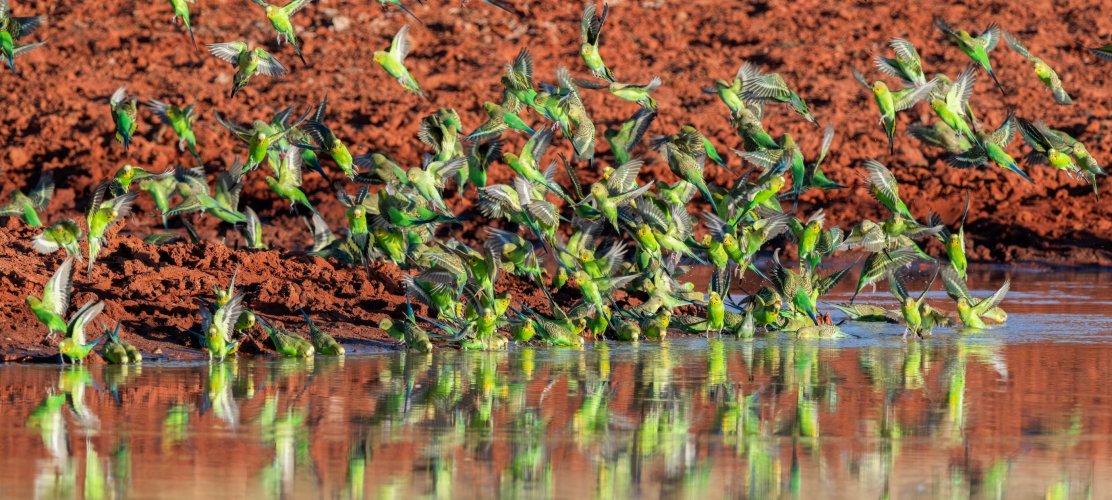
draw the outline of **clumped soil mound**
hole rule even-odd
[[[291,105],[304,109],[329,96],[329,125],[358,152],[380,151],[407,165],[418,164],[424,151],[415,137],[419,118],[441,107],[455,107],[469,130],[484,120],[481,103],[500,100],[502,67],[523,47],[531,48],[539,81],[551,81],[560,64],[585,77],[578,54],[580,3],[518,1],[521,19],[474,0],[464,8],[452,1],[410,5],[428,25],[421,27],[395,8],[384,12],[373,2],[315,1],[294,17],[310,65],[302,65],[288,46],[278,47],[261,9],[249,2],[207,0],[194,5],[193,21],[200,44],[243,39],[270,49],[292,72],[277,80],[259,77],[241,94],[229,99],[232,67],[191,45],[180,27],[169,25],[170,7],[160,2],[109,2],[92,9],[80,1],[14,1],[15,15],[46,14],[50,22],[33,36],[49,44],[17,59],[22,78],[3,72],[0,183],[4,191],[30,188],[41,170],[51,170],[59,186],[44,220],[81,216],[95,186],[126,162],[157,172],[189,161],[150,113],[142,111],[137,138],[128,153],[113,141],[107,98],[121,84],[138,97],[197,106],[197,142],[209,173],[227,168],[243,147],[211,117],[214,111],[245,124]],[[672,133],[683,123],[693,123],[723,148],[740,146],[720,102],[700,90],[716,78],[730,78],[744,59],[781,74],[809,101],[820,122],[836,125],[838,133],[824,169],[850,189],[805,196],[804,213],[824,206],[830,223],[847,227],[864,217],[883,217],[860,179],[860,161],[873,156],[889,165],[901,183],[901,193],[918,217],[935,210],[949,222],[959,217],[965,192],[973,198],[967,229],[973,258],[984,261],[1095,265],[1112,264],[1110,208],[1084,185],[1046,167],[1028,166],[1035,186],[993,167],[963,171],[948,167],[940,151],[924,149],[903,134],[907,124],[934,120],[925,104],[901,115],[896,153],[889,156],[871,97],[849,75],[853,66],[876,78],[870,56],[886,51],[888,37],[904,37],[917,45],[929,75],[939,70],[955,76],[969,61],[930,24],[936,14],[975,33],[995,20],[1057,69],[1076,104],[1056,107],[1026,61],[1001,42],[991,57],[1009,93],[1002,98],[982,72],[973,101],[986,124],[998,125],[1013,107],[1022,118],[1041,119],[1085,142],[1096,158],[1111,162],[1109,67],[1083,49],[1112,40],[1112,17],[1082,1],[1032,2],[1017,10],[986,2],[949,5],[801,2],[613,1],[603,36],[603,56],[622,81],[643,82],[658,74],[665,82],[655,94],[661,111],[649,135]],[[197,318],[193,299],[226,282],[235,266],[255,308],[291,323],[298,306],[307,306],[329,327],[348,340],[383,338],[370,324],[398,305],[401,270],[376,264],[370,275],[303,255],[312,240],[303,220],[270,193],[258,171],[248,178],[243,198],[265,221],[270,252],[233,251],[217,242],[226,234],[208,218],[193,219],[209,242],[195,247],[183,242],[156,248],[140,240],[160,228],[150,199],[141,195],[137,212],[119,229],[92,273],[78,272],[75,303],[97,296],[109,303],[105,319],[121,319],[143,348],[181,351]],[[34,255],[21,222],[10,218],[2,225],[0,257],[0,349],[7,353],[43,349],[39,325],[23,305],[23,296],[38,292],[60,257]],[[407,63],[428,94],[428,101],[406,93],[371,60],[373,51],[386,48],[395,31],[408,21],[414,48]],[[822,133],[780,106],[770,106],[765,125],[773,135],[790,132],[812,158]],[[636,106],[584,89],[592,118],[603,131],[634,113]],[[307,173],[305,190],[334,228],[342,223],[342,210],[326,180]],[[643,177],[674,180],[663,162],[643,145],[639,153],[650,162]],[[586,183],[611,159],[602,140],[595,170],[579,173]],[[472,239],[485,220],[472,220],[453,235]],[[493,182],[508,180],[509,168],[498,164],[490,171]],[[708,175],[725,184],[732,174],[712,168]],[[507,150],[518,149],[525,138],[507,135]],[[1018,158],[1027,147],[1013,144],[1010,149]],[[740,159],[728,154],[731,167],[742,168]],[[470,207],[473,190],[458,208]],[[562,138],[555,149],[569,149]]]

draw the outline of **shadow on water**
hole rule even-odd
[[[583,351],[520,349],[489,354],[442,350],[431,354],[395,353],[304,362],[248,361],[210,365],[179,364],[142,367],[90,367],[0,366],[0,450],[0,491],[11,497],[211,496],[238,497],[413,498],[423,496],[606,498],[719,496],[761,498],[814,495],[857,498],[1040,496],[1065,492],[1069,498],[1112,489],[1112,405],[1106,381],[1112,380],[1112,346],[1071,343],[1008,343],[989,335],[906,343],[871,343],[857,347],[776,339],[672,339],[656,344],[598,344]]]

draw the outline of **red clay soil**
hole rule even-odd
[[[200,318],[195,298],[212,299],[214,287],[226,288],[237,268],[236,289],[246,292],[247,307],[294,330],[306,331],[299,309],[307,309],[319,327],[331,333],[355,353],[394,347],[398,344],[375,326],[382,317],[404,315],[404,289],[402,283],[406,273],[390,263],[376,263],[367,270],[336,265],[328,260],[292,251],[236,251],[220,243],[150,245],[131,235],[122,235],[109,241],[107,257],[88,274],[78,263],[71,303],[79,305],[91,300],[105,300],[106,308],[99,320],[110,326],[119,319],[123,336],[144,352],[174,359],[203,357],[197,339],[187,332],[199,330]],[[53,343],[46,341],[43,329],[24,304],[24,296],[39,295],[57,259],[45,259],[34,253],[29,242],[35,231],[21,228],[0,232],[0,289],[4,290],[0,314],[0,352],[6,360],[40,360],[58,353]],[[542,309],[548,305],[541,291],[510,275],[499,281],[499,291],[508,290],[521,302]],[[240,351],[257,354],[271,349],[260,328],[256,327]],[[99,334],[99,326],[90,335]]]
[[[41,170],[52,171],[59,188],[44,218],[80,217],[94,187],[126,162],[157,172],[188,161],[152,115],[142,111],[137,139],[127,153],[113,141],[107,98],[120,84],[141,98],[196,105],[198,145],[210,173],[226,168],[244,149],[211,116],[216,110],[244,124],[291,105],[306,109],[328,95],[330,126],[357,152],[380,151],[409,166],[418,163],[424,151],[415,137],[419,118],[441,107],[455,107],[468,130],[482,122],[482,102],[499,99],[502,67],[524,46],[533,52],[539,81],[551,81],[558,65],[586,74],[578,55],[579,2],[520,2],[521,19],[476,1],[463,8],[449,0],[410,5],[428,26],[412,25],[409,67],[428,93],[428,101],[406,93],[370,59],[409,18],[395,8],[384,12],[371,2],[315,1],[294,17],[309,66],[301,65],[289,47],[276,47],[272,30],[259,7],[245,0],[206,0],[194,5],[193,21],[200,44],[242,39],[268,47],[292,72],[273,81],[260,76],[234,100],[228,97],[232,67],[190,44],[164,2],[107,2],[95,6],[71,1],[13,1],[15,15],[46,14],[51,20],[34,37],[49,44],[17,59],[22,78],[3,72],[0,184],[4,191],[32,186]],[[825,169],[851,189],[805,196],[804,213],[824,206],[829,222],[847,227],[864,217],[883,217],[860,181],[860,161],[877,157],[893,170],[914,213],[939,212],[947,221],[958,218],[965,191],[974,195],[967,231],[974,259],[991,262],[1112,265],[1110,208],[1084,185],[1046,167],[1028,166],[1036,186],[994,168],[960,171],[948,167],[941,152],[921,148],[902,133],[907,124],[933,120],[924,104],[901,116],[896,153],[889,156],[871,97],[848,74],[853,66],[876,78],[871,61],[891,37],[906,37],[918,46],[929,75],[940,70],[955,76],[969,61],[930,24],[934,15],[975,32],[996,20],[1057,69],[1076,104],[1056,107],[1027,62],[1001,42],[991,57],[1009,93],[1001,98],[982,73],[973,101],[986,124],[999,124],[1013,107],[1021,117],[1040,119],[1083,140],[1098,159],[1111,162],[1109,67],[1083,49],[1112,41],[1112,19],[1105,5],[1079,1],[1028,1],[1021,10],[990,2],[948,4],[695,1],[612,2],[601,51],[622,81],[643,82],[658,74],[665,83],[656,93],[661,112],[649,135],[670,133],[689,121],[711,136],[721,149],[740,146],[717,99],[700,91],[715,78],[730,78],[744,59],[783,75],[811,104],[820,122],[834,124],[839,131]],[[299,306],[308,307],[344,339],[379,339],[384,336],[369,324],[397,306],[400,271],[388,265],[375,265],[372,276],[303,255],[312,240],[302,220],[266,189],[262,175],[251,174],[243,198],[263,217],[272,252],[233,251],[217,242],[225,233],[206,217],[193,220],[211,242],[195,247],[180,242],[159,248],[141,243],[142,237],[160,229],[150,199],[141,195],[137,210],[111,242],[91,275],[77,273],[75,302],[96,296],[109,302],[105,319],[120,320],[144,350],[196,353],[184,330],[197,322],[193,299],[226,282],[236,264],[253,306],[290,324]],[[38,325],[23,304],[23,296],[37,292],[60,258],[33,254],[22,222],[9,218],[0,229],[0,353],[45,351]],[[789,131],[812,157],[822,134],[781,106],[770,107],[765,125],[774,136]],[[634,113],[636,106],[593,91],[587,97],[591,117],[602,130]],[[342,211],[326,181],[310,173],[305,190],[334,228],[342,223]],[[643,178],[674,179],[655,153],[640,151],[651,162]],[[590,182],[611,157],[601,140],[598,165],[580,176]],[[498,164],[490,173],[494,182],[509,179],[509,168]],[[457,236],[469,237],[486,221],[472,221]],[[732,179],[728,171],[709,171],[720,184]],[[1010,150],[1019,158],[1026,149],[1017,137]],[[512,136],[506,150],[518,148],[525,138]],[[729,156],[732,167],[742,168],[740,158]]]

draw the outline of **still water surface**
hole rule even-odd
[[[0,366],[0,496],[7,498],[57,497],[382,498],[472,497],[641,498],[1103,498],[1112,491],[1112,274],[1010,273],[1014,290],[1004,303],[1010,317],[1006,326],[972,335],[943,329],[925,341],[902,342],[898,325],[844,325],[856,337],[832,341],[795,341],[780,337],[750,340],[671,337],[662,343],[595,344],[582,351],[524,348],[495,353],[439,350],[431,354],[389,353],[300,362],[243,359],[225,364],[151,364],[141,367]],[[1003,271],[976,276],[987,287],[1003,282]],[[884,293],[862,294],[860,301],[885,303]],[[943,294],[930,300],[948,309]]]

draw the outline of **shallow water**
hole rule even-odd
[[[1001,272],[975,274],[973,282],[997,285],[1007,276],[1013,280],[1008,325],[974,335],[943,329],[925,341],[903,342],[898,325],[844,325],[856,338],[820,341],[671,338],[662,343],[597,344],[583,351],[524,348],[495,354],[441,350],[431,354],[394,353],[302,362],[247,360],[222,364],[167,364],[127,367],[0,366],[0,492],[4,498],[57,497],[225,497],[410,498],[447,496],[592,498],[657,497],[1032,498],[1055,494],[1062,498],[1102,497],[1112,490],[1112,318],[1106,313],[1112,274]],[[863,293],[859,301],[886,303],[885,294]],[[944,308],[947,299],[940,293],[930,299]]]

